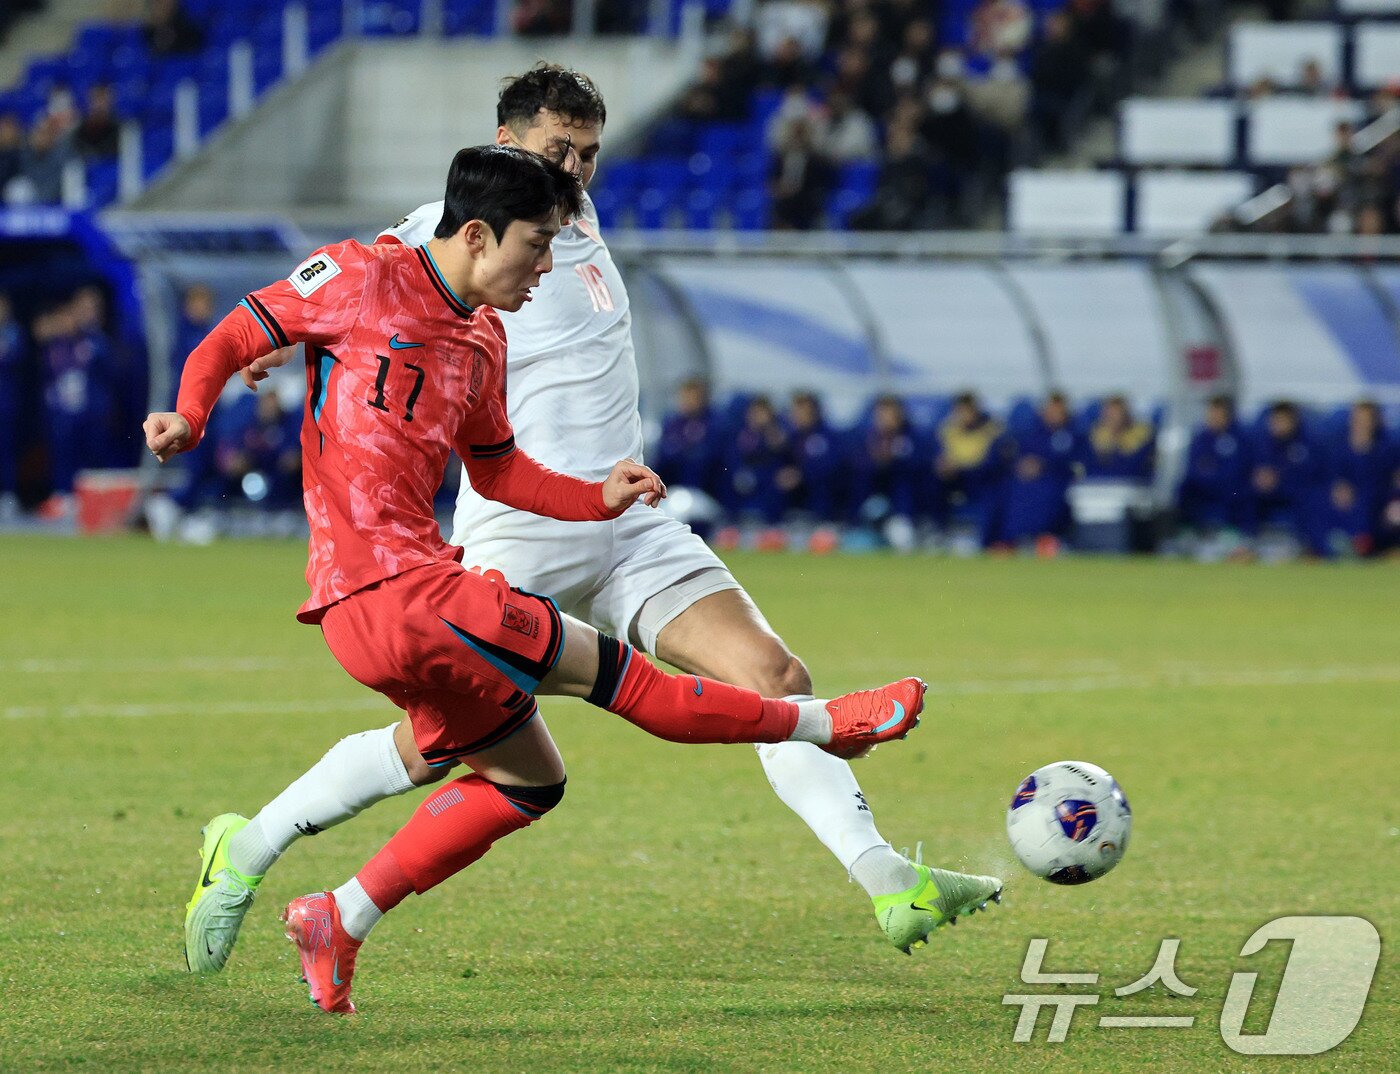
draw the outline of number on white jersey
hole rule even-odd
[[[575,266],[575,270],[587,289],[594,312],[611,311],[615,309],[614,301],[601,270],[591,262]]]

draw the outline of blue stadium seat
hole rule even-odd
[[[606,186],[598,189],[589,191],[601,226],[607,230],[617,226],[622,204],[622,200],[617,192]]]
[[[771,200],[767,190],[761,187],[751,187],[738,193],[733,199],[732,206],[735,227],[739,230],[765,230],[770,226],[771,208]]]
[[[696,142],[696,150],[714,159],[736,156],[753,148],[750,131],[747,125],[735,123],[716,123],[707,125],[700,130]]]
[[[494,33],[496,16],[493,0],[445,0],[443,10],[443,22],[444,32],[448,35],[490,36]]]
[[[369,0],[364,4],[362,32],[368,36],[400,36],[418,33],[420,25],[421,4],[416,0]]]
[[[173,155],[173,133],[168,121],[164,125],[148,122],[142,129],[143,178],[149,180],[170,161]]]
[[[116,161],[99,161],[89,162],[86,171],[86,180],[90,207],[100,207],[108,205],[116,200],[118,184],[118,165]]]
[[[714,227],[716,213],[720,203],[714,191],[710,189],[692,189],[686,197],[684,211],[685,227],[696,230],[708,230]]]

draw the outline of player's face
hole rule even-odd
[[[488,240],[481,291],[486,304],[500,310],[515,312],[531,299],[530,290],[539,284],[541,277],[552,269],[551,242],[560,229],[559,213],[555,211],[538,219],[512,221],[499,243],[493,244]]]
[[[582,121],[541,109],[532,125],[517,136],[509,127],[501,127],[498,132],[498,144],[511,144],[542,155],[561,164],[579,176],[581,185],[587,187],[595,173],[601,145],[601,128],[595,123]]]

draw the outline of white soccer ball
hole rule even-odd
[[[1029,871],[1054,883],[1065,885],[1083,884],[1100,877],[1116,866],[1127,849],[1132,821],[1130,806],[1119,785],[1108,772],[1092,763],[1063,760],[1038,769],[1020,783],[1007,812],[1007,832],[1014,852]]]

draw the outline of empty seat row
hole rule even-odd
[[[1132,179],[1120,171],[1022,171],[1012,173],[1008,185],[1008,229],[1023,234],[1113,235],[1132,230],[1145,235],[1166,236],[1199,233],[1255,193],[1255,177],[1243,172],[1145,172]]]
[[[1226,166],[1241,159],[1252,166],[1280,166],[1324,160],[1337,149],[1337,124],[1361,122],[1365,111],[1359,102],[1329,98],[1278,96],[1242,104],[1216,99],[1129,99],[1120,110],[1120,156],[1131,165],[1190,164]]]
[[[1241,23],[1231,30],[1228,67],[1230,84],[1240,88],[1265,79],[1283,87],[1303,84],[1307,65],[1315,63],[1324,82],[1331,84],[1347,83],[1366,90],[1400,79],[1400,24],[1376,21],[1359,23],[1349,29],[1338,23]],[[1399,4],[1390,13],[1400,14]]]

